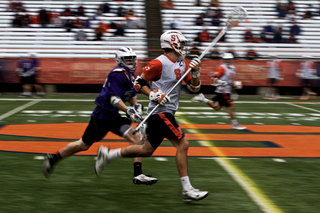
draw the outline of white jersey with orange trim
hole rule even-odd
[[[305,79],[310,79],[310,77],[311,77],[315,74],[316,68],[315,63],[310,61],[304,61],[306,62],[301,62],[300,65],[300,70],[302,74],[302,76],[301,77]]]
[[[267,67],[269,71],[268,79],[269,78],[275,79],[279,78],[280,74],[280,70],[282,69],[282,65],[281,61],[277,60],[272,60],[267,62]]]
[[[232,65],[228,66],[225,64],[223,64],[219,66],[214,74],[215,77],[217,77],[221,80],[225,81],[229,84],[226,86],[217,86],[215,92],[218,93],[231,93],[232,85],[234,81],[236,73],[236,69],[235,66]]]
[[[151,91],[157,90],[161,90],[163,93],[167,94],[169,91],[177,82],[184,74],[189,68],[189,66],[185,59],[180,58],[176,61],[174,61],[165,54],[164,54],[149,62],[149,64],[142,69],[144,75],[148,78]],[[170,103],[167,103],[163,106],[160,105],[154,114],[167,112],[173,114],[177,111],[179,106],[180,90],[181,84],[175,88],[169,96],[171,101]],[[147,114],[149,113],[158,103],[151,101],[148,106]],[[189,74],[185,77],[184,81],[187,82],[193,77]]]

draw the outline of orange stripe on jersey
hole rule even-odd
[[[218,77],[218,78],[222,77],[225,73],[225,69],[224,68],[220,66],[220,68],[219,66],[214,74],[214,76]]]
[[[165,115],[166,114],[160,113],[158,113],[159,116],[165,123],[175,135],[178,139],[181,139],[183,137],[182,132],[180,128],[178,129],[175,127]]]
[[[162,64],[159,60],[155,59],[151,61],[150,61],[147,66],[143,67],[142,70],[144,74],[149,81],[153,79],[159,79],[161,77],[162,71]]]

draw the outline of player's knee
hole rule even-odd
[[[180,151],[184,151],[187,152],[189,147],[189,142],[185,139],[183,139],[180,144],[178,148]]]
[[[155,150],[150,146],[151,147],[147,146],[143,146],[141,155],[143,156],[141,157],[151,157],[153,154]]]

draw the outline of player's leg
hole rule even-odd
[[[133,179],[133,183],[136,184],[140,184],[151,185],[157,182],[158,180],[159,179],[143,174],[142,169],[142,157],[134,157],[133,160],[134,175]],[[140,138],[142,137],[141,136],[139,132],[136,132],[134,135],[134,130],[133,128],[129,128],[129,129],[125,131],[124,136],[127,140],[132,142],[134,146],[135,145],[141,145],[144,143],[143,142]]]
[[[247,128],[243,126],[240,126],[236,118],[234,110],[234,105],[233,103],[228,106],[227,107],[228,114],[229,114],[232,125],[232,128],[238,130],[243,130]]]
[[[174,145],[177,149],[176,154],[176,165],[179,173],[182,186],[183,190],[182,191],[182,196],[184,201],[186,202],[197,201],[207,197],[207,196],[209,192],[207,191],[201,191],[197,189],[194,188],[191,184],[188,174],[188,158],[187,154],[189,146],[189,143],[185,137],[184,137],[180,139],[170,139],[170,140]]]
[[[47,154],[44,161],[43,166],[43,171],[44,175],[48,178],[51,174],[53,171],[55,164],[61,160],[67,157],[74,155],[75,153],[89,149],[92,144],[97,141],[101,140],[108,131],[108,127],[106,123],[105,125],[103,121],[92,117],[81,139],[77,141],[69,143],[64,147],[60,149],[57,153],[53,154]]]

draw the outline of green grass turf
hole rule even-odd
[[[159,179],[158,183],[152,186],[137,186],[132,183],[133,172],[131,159],[122,159],[114,161],[103,172],[100,178],[96,177],[93,169],[94,161],[93,156],[73,156],[59,163],[50,179],[46,180],[41,171],[42,161],[33,159],[37,155],[20,153],[0,152],[0,177],[1,181],[0,198],[0,211],[5,213],[14,212],[46,212],[51,213],[72,212],[76,213],[93,212],[137,212],[141,213],[154,212],[193,212],[258,213],[263,212],[232,177],[213,159],[189,158],[189,174],[192,184],[197,188],[210,191],[210,195],[204,200],[187,204],[183,203],[181,197],[181,185],[173,156],[166,159],[169,161],[158,161],[153,157],[144,159],[143,164],[144,173],[153,175]],[[229,161],[256,184],[263,194],[284,212],[293,213],[319,213],[320,169],[320,158],[285,158],[286,162],[276,162],[269,158],[241,158]],[[95,96],[79,96],[55,95],[44,98],[88,99],[93,101],[85,102],[76,102],[42,101],[24,110],[52,110],[57,115],[57,111],[73,111],[74,117],[58,116],[33,116],[20,112],[1,120],[0,125],[32,123],[63,123],[71,120],[75,122],[89,122],[89,117],[80,117],[78,111],[93,111]],[[239,103],[235,102],[236,112],[273,113],[287,113],[318,114],[316,112],[286,104],[279,104]],[[255,124],[256,122],[273,125],[291,125],[295,123],[307,126],[319,126],[319,120],[291,120],[284,115],[278,119],[262,118],[238,118],[239,122],[244,125]],[[196,115],[184,115],[184,111],[209,112],[211,110],[187,110],[182,107],[207,107],[203,104],[180,102],[181,114],[177,114],[177,118],[184,119],[191,123],[206,124],[216,124],[221,121],[229,125],[229,119],[224,117],[210,118],[200,118]],[[16,98],[8,96],[0,96],[0,116],[30,101],[2,101],[1,98]],[[250,142],[212,141],[216,147],[225,146],[265,146],[265,144]],[[230,134],[258,134],[226,129],[228,130],[196,130],[201,133]],[[23,137],[0,135],[0,140],[8,141],[13,140],[52,140],[32,137]],[[320,111],[320,104],[298,104],[314,110]],[[264,101],[260,98],[244,97],[237,101]],[[297,99],[289,99],[276,102],[302,102]],[[190,141],[190,146],[200,146],[197,141]],[[172,146],[168,141],[164,141],[161,146]],[[181,98],[183,101],[190,100],[190,96]],[[145,107],[148,102],[142,102]],[[220,112],[227,112],[224,108]]]

